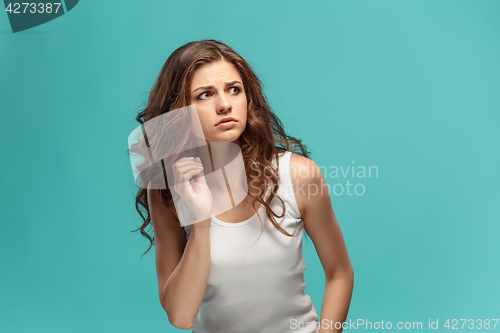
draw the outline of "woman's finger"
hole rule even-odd
[[[191,163],[181,166],[177,167],[177,173],[180,177],[185,173],[190,170],[195,169],[200,167],[204,167],[199,163],[195,162],[191,162]]]
[[[190,180],[193,176],[196,176],[202,173],[202,169],[201,169],[197,167],[183,174],[182,179],[179,185],[181,193],[184,194],[188,194],[193,193],[193,189]]]
[[[201,159],[198,157],[194,160],[202,167],[201,172],[197,173],[195,176],[195,182],[199,184],[207,184],[204,175],[204,171],[203,166],[201,163]]]
[[[184,157],[182,158],[181,158],[172,164],[179,166],[182,166],[194,161],[195,159],[195,157]]]
[[[199,166],[191,166],[184,172],[183,172],[179,178],[179,180],[184,182],[188,181],[195,175],[200,173],[200,172],[203,168]]]

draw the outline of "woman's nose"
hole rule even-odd
[[[232,106],[231,105],[230,100],[226,97],[228,96],[220,95],[219,102],[217,108],[217,112],[220,113],[224,113],[230,111]]]

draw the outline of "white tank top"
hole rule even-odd
[[[318,333],[318,326],[307,322],[318,322],[318,315],[310,297],[304,293],[305,285],[303,272],[306,267],[303,257],[302,248],[303,223],[295,198],[290,175],[290,151],[279,154],[279,167],[280,185],[277,193],[286,205],[286,214],[281,218],[275,218],[282,228],[292,235],[296,227],[296,235],[292,237],[282,234],[269,220],[263,206],[250,218],[238,223],[229,223],[221,221],[213,216],[210,230],[211,258],[209,277],[203,300],[192,327],[192,333],[278,333],[287,332]],[[283,210],[279,199],[275,197],[270,206],[276,214],[281,215]],[[191,230],[191,224],[184,227],[188,238]],[[297,329],[306,326],[310,329]],[[263,222],[263,231],[259,219]],[[274,157],[272,163],[276,165]]]

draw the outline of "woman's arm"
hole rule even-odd
[[[208,279],[210,264],[210,238],[209,234],[210,220],[194,223],[188,240],[186,242],[186,235],[177,218],[174,207],[168,208],[162,204],[159,190],[147,188],[148,201],[154,233],[156,267],[158,279],[160,303],[167,314],[171,325],[181,329],[190,329],[203,299]]]
[[[354,274],[339,224],[336,218],[331,205],[329,190],[318,166],[312,161],[300,155],[292,154],[291,161],[291,176],[298,206],[302,216],[305,230],[313,242],[325,273],[325,287],[320,319],[322,324],[327,320],[329,325],[321,325],[320,333],[333,332],[342,332],[342,328],[335,329],[335,322],[343,323],[347,317],[353,289]]]

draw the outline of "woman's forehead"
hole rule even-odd
[[[223,60],[203,65],[197,69],[194,73],[192,78],[191,85],[213,85],[219,81],[223,82],[229,82],[237,80],[241,82],[241,77],[239,72],[233,64]],[[197,89],[194,86],[193,89]]]

